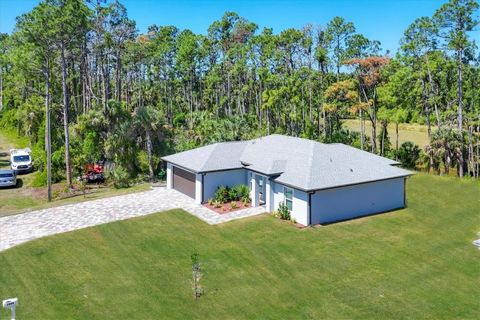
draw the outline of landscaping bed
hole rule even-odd
[[[219,186],[217,189],[213,198],[208,199],[208,202],[204,206],[220,214],[224,213],[228,213],[234,211],[251,207],[250,191],[248,186],[243,184],[239,184],[232,187],[226,186]]]
[[[220,214],[223,214],[232,212],[244,209],[252,207],[250,202],[246,203],[240,202],[237,201],[235,206],[234,204],[232,209],[232,203],[235,203],[235,201],[231,201],[231,202],[224,203],[219,207],[208,203],[204,204],[205,207]]]

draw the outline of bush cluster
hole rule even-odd
[[[285,220],[291,220],[290,210],[288,208],[286,204],[280,202],[278,210],[278,214],[280,218],[280,219]]]
[[[218,203],[225,203],[231,201],[241,201],[245,203],[250,202],[250,191],[247,185],[241,184],[232,187],[224,186],[219,186],[215,193],[214,197],[213,202]]]
[[[115,188],[126,188],[130,186],[130,177],[128,172],[124,167],[120,166],[116,166],[115,168],[107,173],[108,178],[112,180]]]
[[[408,141],[402,144],[398,151],[398,158],[402,165],[407,168],[415,168],[416,163],[420,157],[420,150],[418,146],[412,142]]]

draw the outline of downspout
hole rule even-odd
[[[312,224],[311,207],[311,198],[312,194],[316,193],[314,192],[309,192],[308,195],[308,225],[310,226]]]
[[[201,176],[201,182],[202,186],[201,195],[201,204],[205,203],[204,202],[204,177],[206,174],[207,173],[202,173]]]

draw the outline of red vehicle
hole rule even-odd
[[[104,182],[105,178],[104,177],[104,162],[102,161],[98,161],[94,163],[86,163],[85,166],[85,173],[82,178],[88,182]]]

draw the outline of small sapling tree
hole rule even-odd
[[[200,281],[202,277],[201,268],[199,260],[199,256],[198,252],[194,251],[194,252],[191,256],[192,267],[193,287],[192,285],[194,297],[195,300],[199,298],[203,295],[203,290],[200,284]]]

